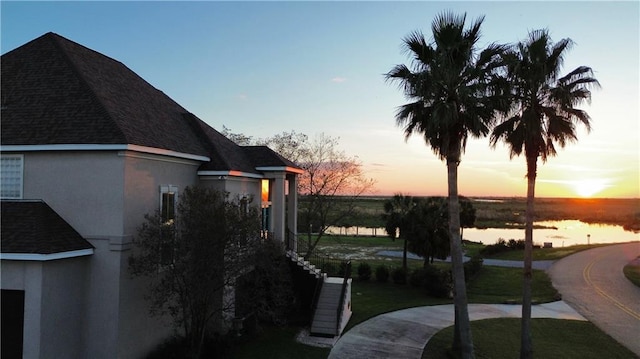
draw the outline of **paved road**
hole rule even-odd
[[[625,265],[640,255],[640,241],[632,243],[608,246],[582,251],[559,260],[552,265],[549,271],[553,284],[562,295],[563,300],[594,324],[631,350],[640,357],[640,288],[630,283],[623,274],[622,269]]]

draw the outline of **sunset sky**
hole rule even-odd
[[[516,42],[525,38],[529,30],[548,28],[554,41],[569,37],[576,43],[565,59],[564,74],[581,64],[592,67],[603,88],[594,91],[592,103],[583,107],[592,117],[592,132],[578,131],[579,143],[570,144],[538,169],[537,197],[640,197],[640,106],[640,4],[636,2],[202,2],[1,2],[1,49],[2,54],[51,31],[118,60],[219,131],[224,124],[233,131],[261,138],[292,130],[312,136],[322,132],[340,139],[341,148],[362,160],[367,176],[376,179],[376,194],[446,195],[446,168],[418,136],[405,143],[402,130],[395,126],[395,109],[406,101],[396,85],[385,83],[383,75],[395,65],[410,62],[401,49],[402,38],[414,30],[422,30],[428,38],[433,18],[441,11],[467,12],[468,22],[485,14],[480,48],[492,42]],[[469,141],[459,169],[459,193],[469,196],[526,196],[525,158],[510,159],[506,147],[489,148],[487,138]]]

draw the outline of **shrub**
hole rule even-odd
[[[430,295],[439,298],[445,298],[449,296],[452,289],[452,280],[450,272],[440,269],[434,266],[428,265],[428,266],[414,270],[410,276],[409,281],[412,286],[421,287],[425,288]]]
[[[383,265],[379,265],[378,267],[377,265],[375,272],[376,280],[379,282],[383,283],[388,281],[389,275],[389,270],[387,266]]]
[[[409,279],[409,284],[414,287],[424,287],[426,282],[426,276],[424,268],[418,268],[410,272]]]
[[[195,353],[193,353],[188,342],[184,337],[175,336],[169,338],[157,346],[144,357],[147,359],[179,359],[189,357],[196,357]],[[228,335],[223,336],[215,335],[212,337],[205,337],[200,358],[221,357],[225,357],[229,355],[229,351],[234,338],[233,338]]]
[[[503,252],[508,250],[510,248],[507,246],[507,242],[503,239],[501,238],[494,244],[488,245],[483,248],[480,252],[481,254],[486,255],[491,255]]]
[[[522,239],[518,240],[510,239],[508,243],[508,248],[514,250],[524,250],[525,246],[525,241]]]
[[[332,276],[337,274],[338,270],[337,266],[334,263],[330,262],[326,262],[322,264],[322,269],[321,267],[322,272],[327,273],[328,276]]]
[[[464,263],[464,267],[465,281],[468,282],[472,279],[475,278],[482,268],[483,264],[483,259],[479,256],[472,256],[470,260]]]
[[[406,284],[407,280],[407,271],[402,267],[397,267],[393,269],[391,273],[392,279],[395,284]]]
[[[345,274],[347,270],[347,265],[348,265],[347,261],[341,261],[338,267],[337,275],[340,277],[344,277]],[[351,277],[351,273],[349,273],[349,277]],[[349,269],[350,271],[350,266]]]
[[[358,274],[358,278],[363,281],[368,281],[370,278],[372,274],[372,270],[370,265],[366,262],[361,262],[358,266],[357,270]]]

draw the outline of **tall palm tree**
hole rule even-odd
[[[505,53],[504,58],[507,64],[507,77],[511,87],[513,110],[512,114],[494,128],[489,141],[494,148],[498,140],[503,140],[509,148],[511,158],[524,153],[527,165],[527,196],[525,242],[521,344],[521,358],[531,358],[533,353],[530,328],[531,316],[531,274],[535,187],[538,157],[545,163],[549,156],[557,155],[556,146],[564,147],[566,143],[577,140],[576,133],[576,124],[581,123],[590,131],[590,117],[586,112],[575,107],[586,101],[590,101],[592,87],[599,87],[599,83],[593,76],[591,68],[583,66],[578,67],[563,77],[559,77],[565,53],[573,46],[571,39],[563,39],[553,45],[547,30],[536,30],[529,33],[528,38]]]
[[[462,257],[457,179],[457,170],[469,135],[476,137],[487,136],[494,120],[496,111],[504,106],[503,96],[493,91],[504,85],[497,73],[500,67],[499,56],[506,47],[492,44],[478,54],[476,45],[480,37],[480,29],[484,16],[476,20],[465,30],[466,13],[460,16],[449,12],[444,12],[435,17],[431,27],[433,39],[429,44],[421,32],[415,31],[403,39],[405,49],[413,58],[411,70],[405,65],[397,65],[385,75],[387,81],[398,82],[406,97],[410,102],[399,107],[396,116],[397,125],[404,127],[405,140],[415,133],[420,134],[438,157],[446,162],[448,177],[449,225],[452,266],[454,277],[454,299],[456,318],[456,333],[453,346],[465,358],[473,358],[474,354],[468,312]]]

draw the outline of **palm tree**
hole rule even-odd
[[[413,58],[411,70],[405,65],[397,65],[385,76],[387,81],[398,82],[406,97],[410,102],[399,107],[396,116],[397,125],[404,127],[405,140],[415,133],[423,136],[425,141],[439,158],[446,161],[448,177],[449,225],[452,266],[454,277],[454,299],[456,318],[456,333],[453,345],[455,351],[461,351],[464,358],[473,358],[474,354],[468,312],[462,257],[457,179],[457,170],[469,135],[476,137],[487,136],[494,121],[496,111],[504,106],[504,100],[500,93],[495,93],[503,84],[498,73],[500,55],[506,46],[492,44],[478,54],[476,48],[480,35],[480,29],[484,16],[476,20],[465,30],[466,14],[459,16],[446,12],[436,16],[432,24],[433,41],[428,44],[421,32],[415,31],[403,39],[405,49]]]
[[[511,87],[513,110],[512,114],[494,128],[490,141],[493,148],[499,140],[503,140],[509,148],[511,158],[524,153],[527,165],[527,197],[525,239],[525,247],[521,343],[521,358],[531,358],[533,353],[530,328],[531,316],[531,274],[535,187],[538,157],[545,163],[549,156],[557,155],[556,146],[564,147],[566,143],[577,140],[575,124],[581,123],[590,131],[590,117],[586,112],[575,107],[586,101],[590,101],[592,87],[599,87],[599,83],[593,76],[591,68],[583,66],[578,67],[563,77],[559,77],[565,53],[572,45],[571,39],[563,39],[553,45],[547,30],[537,30],[529,33],[528,39],[505,52],[504,58],[507,65],[507,77]]]
[[[403,248],[403,261],[402,267],[405,273],[407,273],[407,243],[406,232],[405,234],[409,214],[415,203],[413,197],[400,194],[396,194],[391,198],[384,201],[384,211],[382,218],[385,222],[385,230],[391,239],[395,241],[396,235],[404,241]]]
[[[433,263],[434,258],[445,259],[450,255],[450,237],[448,227],[449,222],[448,217],[448,208],[446,199],[442,197],[429,197],[416,202],[408,216],[412,224],[408,229],[408,247],[411,252],[423,257],[423,268]]]

